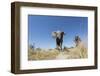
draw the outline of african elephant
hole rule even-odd
[[[52,36],[56,39],[56,48],[60,50],[62,50],[63,38],[63,36],[66,34],[64,32],[60,31],[54,31],[56,32],[52,32]]]

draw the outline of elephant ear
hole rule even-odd
[[[66,33],[64,32],[61,33],[64,35],[66,35]]]
[[[57,37],[57,33],[56,32],[52,32],[52,37],[55,38]]]

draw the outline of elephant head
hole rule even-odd
[[[54,31],[56,32],[52,32],[52,36],[53,38],[57,38],[58,37],[59,38],[64,37],[62,36],[66,34],[65,33],[61,31]]]

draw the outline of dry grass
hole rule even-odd
[[[87,47],[86,49],[82,43],[80,43],[77,47],[69,48],[64,48],[63,51],[60,51],[56,49],[47,49],[49,50],[43,49],[45,50],[41,49],[35,49],[33,50],[29,48],[28,53],[28,60],[47,60],[60,59],[74,59],[87,58],[88,57],[87,54]]]
[[[47,51],[45,50],[37,51],[39,50],[34,50],[34,51],[31,49],[29,49],[28,58],[28,60],[45,60],[43,59],[48,60],[55,59],[56,57],[59,53],[59,51],[55,49]]]

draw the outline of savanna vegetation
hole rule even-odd
[[[28,60],[47,60],[60,59],[74,59],[87,58],[88,57],[87,54],[87,49],[81,41],[77,46],[69,48],[66,47],[66,46],[62,49],[64,50],[55,49],[57,48],[51,49],[45,49],[37,48],[29,47],[28,52]]]

